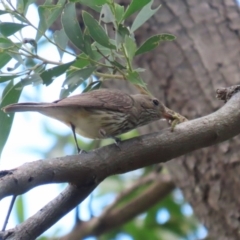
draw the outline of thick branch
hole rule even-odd
[[[93,190],[97,185],[93,183],[91,186],[79,187],[75,185],[69,185],[66,189],[53,200],[46,205],[45,207],[40,210],[34,215],[15,228],[4,232],[0,232],[0,239],[5,239],[12,240],[23,239],[34,240],[56,222],[70,211],[78,204],[84,200]]]
[[[101,148],[86,154],[77,155],[45,160],[41,160],[25,164],[18,168],[11,171],[4,171],[0,180],[0,199],[10,195],[22,194],[34,187],[44,184],[52,183],[69,182],[81,184],[81,186],[85,186],[93,182],[100,182],[105,178],[111,175],[123,173],[154,164],[168,161],[172,159],[192,151],[228,140],[240,133],[240,126],[239,122],[240,116],[240,93],[237,93],[220,109],[214,113],[204,117],[183,123],[177,126],[172,133],[168,128],[160,132],[147,135],[128,140],[121,143],[121,150],[114,145]]]

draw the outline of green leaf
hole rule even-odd
[[[11,56],[6,53],[0,53],[0,69],[1,69],[12,59]]]
[[[13,42],[9,39],[7,38],[0,37],[0,50],[1,48],[4,49],[9,48],[14,46]]]
[[[10,12],[4,10],[0,10],[0,15],[7,14]]]
[[[138,72],[135,71],[131,72],[129,71],[127,75],[126,76],[127,80],[133,84],[136,85],[138,85],[145,88],[146,87],[146,83],[142,80]]]
[[[18,12],[22,14],[23,14],[24,10],[24,0],[18,0],[17,3],[17,8],[16,6],[17,12]]]
[[[17,221],[18,224],[22,223],[26,219],[25,216],[24,209],[24,205],[23,196],[19,195],[21,196],[18,196],[15,204],[15,208]]]
[[[54,67],[50,69],[45,70],[44,72],[40,74],[41,79],[42,77],[43,83],[43,84],[50,85],[55,78],[65,73],[68,68],[75,62],[73,61],[71,62]]]
[[[63,28],[66,34],[70,40],[76,47],[84,52],[85,52],[85,49],[83,35],[80,27],[78,21],[76,14],[75,8],[75,4],[73,3],[69,3],[65,6],[61,19]]]
[[[130,38],[132,37],[126,36],[125,39],[125,46],[127,53],[128,59],[129,57],[130,62],[132,62],[134,56],[136,51],[136,44],[134,40],[135,39]]]
[[[37,0],[18,0],[17,3],[17,8],[18,12],[20,12],[22,14],[26,15],[29,5],[35,2]]]
[[[74,72],[70,74],[69,75],[63,83],[62,86],[63,88],[62,89],[60,93],[60,98],[62,98],[66,97],[71,93],[81,84],[90,77],[93,72],[96,68],[94,67],[89,67],[87,68],[81,69]],[[67,86],[67,89],[65,88],[64,87]]]
[[[17,102],[20,96],[22,90],[21,83],[22,82],[20,82],[15,85],[13,84],[13,80],[9,82],[9,83],[5,88],[2,94],[2,100],[0,105],[0,109],[10,104]],[[11,128],[14,116],[14,114],[10,114],[8,115],[1,110],[0,111],[0,130],[1,134],[0,141],[0,157],[2,152],[2,151],[7,141]]]
[[[83,53],[79,55],[76,61],[73,65],[75,67],[80,69],[85,67],[91,64],[91,61],[87,59],[90,57],[88,56],[84,53]],[[101,54],[96,50],[95,49],[94,50],[95,46],[93,43],[92,55],[93,53],[92,58],[93,60],[98,61],[103,58]],[[107,56],[107,55],[111,54],[111,50],[107,48],[103,47],[99,45],[97,45],[98,49],[100,50],[103,55]]]
[[[100,14],[100,20],[104,22],[105,23],[113,23],[115,22],[115,18],[109,5],[108,4],[104,4],[102,7]]]
[[[110,1],[108,0],[89,0],[91,1],[87,0],[70,0],[70,2],[77,2],[87,6],[98,12],[102,11],[101,10],[101,6]]]
[[[8,36],[12,35],[23,28],[24,27],[28,26],[26,25],[17,23],[9,22],[1,22],[0,25],[0,33],[4,36]]]
[[[130,4],[122,18],[122,20],[124,20],[137,11],[141,9],[151,1],[152,0],[140,0],[142,1],[136,0],[132,0],[131,4]]]
[[[115,3],[114,5],[115,7],[115,16],[117,23],[123,22],[122,21],[122,17],[124,14],[124,6],[122,6],[118,4]],[[137,1],[140,2],[142,1]]]
[[[22,86],[32,85],[34,86],[39,85],[43,83],[43,81],[39,74],[38,73],[34,73],[34,74],[29,75],[25,78],[21,79]]]
[[[89,58],[90,57],[92,60],[93,58],[93,53],[92,46],[91,44],[92,40],[89,34],[88,35],[88,31],[85,31],[84,36],[84,40],[85,50]]]
[[[130,34],[129,29],[123,25],[121,24],[119,24],[118,28],[115,33],[115,35],[116,43],[118,47],[123,43],[124,43],[125,39],[125,36],[129,36]]]
[[[144,42],[137,50],[135,54],[135,56],[143,53],[148,52],[152,50],[158,46],[161,41],[172,41],[176,39],[174,35],[168,34],[159,34],[161,35],[156,35],[151,37]]]
[[[19,76],[15,75],[14,75],[10,74],[12,75],[8,75],[6,76],[0,75],[0,83],[5,82],[9,80],[14,79],[14,78]]]
[[[55,5],[47,5],[47,4],[39,6],[38,8],[38,12],[40,21],[39,22],[38,29],[36,37],[36,41],[38,41],[45,32],[55,21],[58,17],[62,11],[65,3],[65,0],[59,0],[57,4]]]
[[[74,64],[72,66],[80,69],[85,67],[89,65],[90,65],[90,60],[89,62],[88,57],[85,53],[81,53],[78,57]]]
[[[131,30],[132,33],[141,26],[150,18],[156,13],[161,6],[160,4],[156,9],[152,10],[151,7],[154,1],[155,0],[151,0],[151,2],[141,9],[141,10],[136,17],[132,25]]]
[[[102,27],[99,24],[90,14],[84,11],[83,12],[82,17],[83,15],[83,20],[85,24],[88,29],[90,36],[98,43],[103,46],[107,48],[113,49],[117,49],[116,48],[112,43],[111,45],[110,40],[109,38]]]
[[[62,59],[63,55],[64,52],[60,49],[64,49],[64,51],[66,47],[68,42],[68,38],[66,34],[65,33],[64,29],[59,30],[61,31],[57,30],[55,31],[53,35],[53,36],[55,43],[60,47],[57,47],[60,57],[60,59]]]

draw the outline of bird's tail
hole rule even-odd
[[[46,103],[39,103],[30,102],[26,103],[21,103],[11,104],[1,109],[3,110],[3,111],[7,113],[13,112],[17,112],[34,111],[39,111],[41,108],[46,106],[48,104]]]

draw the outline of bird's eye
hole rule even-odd
[[[155,106],[158,106],[159,105],[159,101],[157,99],[153,99],[153,102]]]

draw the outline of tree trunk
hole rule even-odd
[[[155,50],[138,59],[136,65],[147,69],[144,76],[150,90],[172,109],[177,111],[188,118],[193,119],[213,112],[223,104],[215,99],[215,90],[219,87],[239,84],[240,68],[240,16],[239,7],[234,0],[225,0],[221,1],[213,0],[201,1],[167,0],[162,2],[162,6],[156,15],[147,22],[137,35],[137,39],[141,42],[154,34],[167,32],[176,35],[177,41],[163,43]],[[213,147],[197,151],[171,161],[167,165],[177,185],[183,192],[186,198],[191,204],[200,220],[208,228],[210,236],[214,239],[223,240],[240,239],[240,175],[240,153],[239,149],[240,143],[240,137],[231,140]],[[156,123],[142,130],[142,132],[158,130],[160,124]]]

